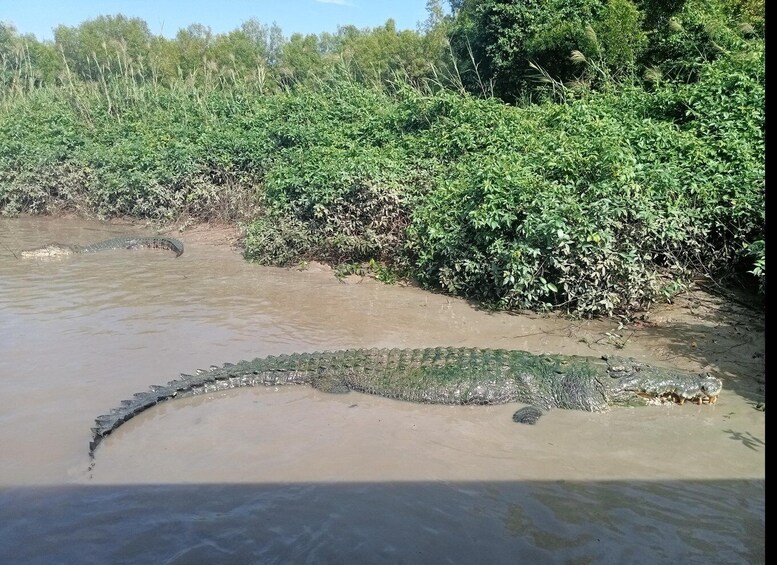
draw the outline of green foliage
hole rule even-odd
[[[273,213],[254,220],[247,228],[244,243],[244,258],[264,265],[287,266],[297,264],[304,260],[311,255],[312,239],[310,232],[302,222],[295,218],[277,213]]]
[[[646,75],[651,82],[666,80],[681,83],[697,82],[702,67],[726,54],[743,48],[743,40],[764,36],[763,0],[563,0],[514,2],[510,0],[462,0],[451,3],[456,14],[452,28],[451,44],[467,91],[480,95],[495,95],[510,103],[556,99],[558,85],[575,84],[583,79],[587,86],[605,89],[621,82],[628,84]],[[591,80],[592,73],[600,75],[597,80]],[[579,65],[582,61],[589,64],[581,69]]]
[[[689,1],[475,2],[463,1],[451,19],[432,0],[425,34],[397,31],[390,23],[370,31],[346,27],[331,35],[281,37],[278,30],[253,21],[228,34],[214,35],[205,26],[190,26],[173,41],[150,36],[140,22],[116,16],[58,31],[70,43],[55,83],[48,82],[47,55],[55,46],[20,37],[9,26],[0,27],[0,54],[4,61],[0,101],[0,210],[4,213],[65,211],[169,219],[185,215],[246,222],[245,257],[266,264],[291,265],[316,258],[334,264],[338,273],[365,273],[389,283],[407,275],[425,285],[503,308],[562,309],[580,316],[633,313],[672,296],[696,277],[740,277],[765,291],[765,50],[758,32],[758,1],[718,0],[705,12],[701,3]],[[440,64],[446,31],[472,33],[461,47],[485,54],[486,65],[469,58],[470,68]],[[481,96],[490,85],[515,98],[533,81],[521,108],[461,93],[466,78]],[[523,62],[535,57],[546,82],[524,76]],[[655,66],[654,79],[645,86],[635,78],[641,63]],[[455,93],[444,88],[443,69],[462,73]],[[585,47],[571,68],[565,52]],[[98,41],[107,46],[93,58],[86,51]]]
[[[342,42],[341,51],[345,55],[347,64],[353,69],[354,76],[367,83],[385,83],[400,77],[413,84],[421,84],[424,78],[429,75],[430,65],[435,59],[428,51],[424,36],[415,31],[407,30],[397,31],[394,20],[388,20],[384,26],[376,28],[370,33],[350,33]]]
[[[55,40],[66,61],[70,72],[81,79],[98,81],[105,79],[106,75],[115,76],[122,76],[130,61],[140,62],[147,50],[152,38],[146,22],[138,18],[128,18],[122,15],[101,16],[83,23],[76,27],[59,26],[54,30]]]
[[[372,258],[368,263],[368,267],[376,279],[385,284],[394,284],[403,276],[401,272],[386,266]]]
[[[601,0],[561,0],[514,2],[506,0],[464,0],[459,8],[452,38],[452,44],[457,57],[465,67],[470,91],[480,92],[484,83],[491,83],[495,95],[510,103],[528,96],[541,96],[545,88],[532,69],[530,62],[544,69],[553,80],[565,81],[574,78],[577,66],[570,60],[570,54],[574,49],[588,54],[596,49],[586,31],[586,25],[593,21],[602,4]],[[481,85],[472,84],[476,79]]]
[[[745,251],[754,258],[753,269],[747,272],[756,277],[759,283],[759,290],[765,294],[766,282],[765,240],[758,240],[745,245]]]
[[[722,59],[704,71],[700,83],[650,96],[640,89],[623,90],[617,95],[599,95],[564,106],[548,105],[485,114],[482,107],[457,115],[456,127],[444,130],[465,135],[440,148],[441,154],[466,139],[467,159],[459,162],[415,211],[408,241],[421,282],[508,308],[564,308],[581,315],[635,311],[673,293],[696,272],[715,277],[724,272],[740,272],[750,247],[742,243],[762,240],[765,226],[764,182],[763,49],[749,56]],[[689,109],[680,125],[664,120],[660,106],[669,100]],[[466,133],[468,121],[479,123],[482,132],[476,146]],[[763,271],[750,261],[748,269],[758,277]]]
[[[245,155],[224,156],[224,137],[241,141],[229,114],[220,116],[215,112],[226,100],[218,93],[212,93],[209,106],[205,106],[191,92],[139,89],[130,98],[114,91],[106,97],[96,89],[80,88],[76,90],[41,90],[26,98],[7,104],[0,115],[0,206],[6,214],[21,211],[49,212],[64,205],[57,200],[66,194],[81,206],[105,216],[122,215],[170,219],[185,213],[194,213],[201,217],[239,218],[253,212],[252,197],[246,189],[252,184],[251,175],[238,172],[231,158],[245,160]],[[66,171],[61,187],[51,186],[54,171]]]
[[[733,51],[747,50],[743,42],[746,37],[755,37],[759,33],[755,26],[762,30],[754,11],[749,10],[756,2],[741,2],[734,0],[686,0],[672,3],[672,10],[653,9],[647,20],[650,25],[646,29],[650,41],[640,61],[645,68],[660,72],[663,80],[670,80],[682,83],[692,83],[697,81],[704,66]]]
[[[718,201],[710,219],[714,224],[717,244],[722,246],[726,256],[752,267],[753,255],[756,261],[764,261],[763,246],[757,246],[754,254],[750,244],[765,238],[765,54],[763,42],[754,42],[748,51],[721,58],[701,70],[699,82],[678,91],[687,108],[688,120],[684,125],[684,129],[704,141],[712,155],[704,170],[708,184],[715,187]],[[753,272],[758,278],[761,286],[765,287],[765,263]]]
[[[325,78],[334,68],[346,68],[351,78],[367,83],[395,80],[409,81],[418,85],[435,78],[435,73],[446,65],[447,43],[442,12],[432,2],[426,33],[408,30],[397,30],[393,20],[372,29],[343,26],[334,34],[294,34],[287,39],[276,24],[269,26],[251,18],[228,33],[215,33],[206,25],[195,23],[179,30],[173,40],[152,34],[145,21],[119,14],[98,17],[75,26],[57,26],[54,42],[39,42],[32,36],[20,36],[10,24],[0,23],[0,94],[7,96],[9,91],[81,81],[91,82],[107,90],[112,82],[130,80],[171,87],[183,79],[197,88],[251,83],[263,93],[275,92],[293,85]]]
[[[45,84],[54,83],[61,69],[61,62],[58,54],[52,45],[40,43],[32,35],[20,36],[12,25],[0,21],[0,100],[17,95],[23,95]]]
[[[365,261],[372,258],[390,262],[398,259],[409,218],[406,196],[408,184],[420,173],[404,167],[405,155],[403,149],[392,143],[390,133],[385,130],[386,112],[393,102],[380,92],[341,81],[330,86],[338,91],[301,89],[294,96],[278,98],[277,118],[266,126],[268,134],[275,139],[276,152],[265,179],[267,197],[274,207],[304,223],[313,235],[316,255],[334,263]]]
[[[335,268],[334,273],[338,279],[343,279],[353,275],[362,277],[371,276],[379,281],[389,285],[395,284],[402,276],[400,272],[385,265],[371,258],[368,262],[349,262],[341,263]]]
[[[607,0],[596,22],[591,25],[596,34],[599,53],[589,54],[599,56],[616,77],[635,70],[636,61],[640,58],[647,44],[647,34],[642,28],[644,15],[631,0]]]

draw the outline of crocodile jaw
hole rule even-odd
[[[672,403],[683,404],[688,401],[698,404],[715,404],[722,389],[722,381],[708,373],[697,374],[681,372],[675,370],[644,366],[632,361],[608,361],[608,372],[611,378],[608,387],[613,404],[659,404]]]
[[[714,377],[708,373],[699,375],[695,378],[680,381],[670,390],[654,396],[659,402],[673,402],[683,405],[687,400],[698,404],[716,404],[718,396],[722,388],[722,383],[720,379]]]
[[[24,258],[35,258],[58,257],[75,253],[73,246],[64,244],[53,243],[38,248],[20,251],[20,256]]]

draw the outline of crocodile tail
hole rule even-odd
[[[175,253],[176,258],[181,256],[185,250],[182,242],[174,238],[155,236],[156,237],[143,238],[135,243],[132,247],[149,247],[169,250]]]
[[[293,354],[262,358],[251,361],[242,361],[236,364],[226,363],[222,366],[212,366],[208,369],[198,370],[195,375],[183,374],[164,385],[152,385],[148,391],[136,393],[131,399],[123,400],[117,408],[111,409],[109,413],[97,417],[92,432],[93,436],[89,446],[90,456],[94,457],[94,452],[103,439],[127,421],[146,410],[158,404],[171,399],[210,393],[234,388],[264,385],[303,384],[311,382],[311,359],[315,362],[315,354]]]

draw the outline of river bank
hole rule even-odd
[[[16,562],[46,562],[46,556],[94,555],[94,560],[197,559],[291,560],[339,555],[370,562],[464,561],[485,555],[491,562],[513,562],[516,554],[554,562],[574,560],[657,562],[759,563],[764,561],[765,414],[754,407],[764,399],[764,319],[704,293],[693,293],[653,310],[639,323],[621,325],[616,319],[572,320],[560,316],[484,311],[465,301],[403,285],[386,285],[366,276],[339,279],[323,265],[289,269],[256,266],[243,260],[234,228],[203,225],[161,230],[183,241],[186,250],[179,259],[162,250],[120,250],[47,261],[20,261],[13,253],[52,241],[83,244],[120,235],[152,235],[156,229],[132,222],[33,217],[0,220],[0,384],[7,392],[0,401],[2,459],[0,463],[0,555]],[[510,418],[515,406],[474,407],[424,406],[357,394],[327,395],[308,388],[244,389],[166,403],[131,420],[101,444],[91,469],[87,450],[93,418],[140,390],[210,365],[274,354],[355,347],[431,347],[436,346],[491,347],[579,355],[621,354],[654,364],[715,372],[725,383],[718,404],[615,409],[599,414],[554,409],[534,427],[516,426]]]

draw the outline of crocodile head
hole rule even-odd
[[[633,360],[614,357],[607,359],[607,372],[610,378],[605,387],[612,404],[626,405],[667,403],[672,402],[680,404],[689,401],[699,404],[714,404],[722,388],[722,381],[708,373],[697,374],[658,367],[643,365]]]
[[[34,258],[57,257],[72,254],[76,252],[76,246],[56,243],[52,243],[41,247],[21,251],[20,256],[24,258]]]

